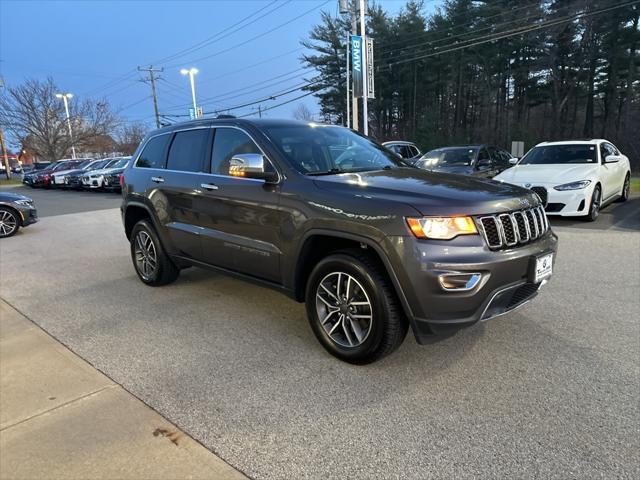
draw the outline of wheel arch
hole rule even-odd
[[[147,218],[155,225],[155,221],[150,209],[142,203],[134,202],[125,205],[123,216],[123,220],[127,239],[130,239],[133,228],[138,221]]]
[[[310,274],[318,260],[336,251],[348,248],[362,248],[368,251],[383,268],[391,282],[405,314],[413,325],[414,316],[398,279],[392,267],[390,260],[382,247],[372,239],[351,233],[320,229],[315,229],[306,233],[301,242],[297,252],[292,281],[294,299],[300,302],[304,301],[306,286]]]
[[[18,226],[21,227],[23,226],[23,219],[22,215],[19,210],[9,204],[4,203],[0,203],[0,207],[6,209],[10,211],[15,215],[16,215],[18,222]]]

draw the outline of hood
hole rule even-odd
[[[85,171],[81,169],[74,169],[72,170],[68,170],[60,172],[54,172],[54,175],[61,173],[65,175],[75,175],[84,173]]]
[[[65,175],[76,171],[78,169],[65,169],[63,170],[59,170],[52,172],[52,175],[56,176],[59,175]]]
[[[411,168],[396,168],[396,169],[322,176],[314,177],[315,184],[320,188],[360,197],[365,195],[374,199],[379,198],[391,201],[400,202],[410,205],[424,215],[479,215],[520,209],[538,204],[537,196],[531,191],[518,187],[481,178],[444,173],[432,172]]]
[[[425,170],[436,172],[442,172],[459,174],[470,175],[474,174],[474,170],[472,166],[456,165],[442,165],[440,166],[436,165],[434,166],[430,166]]]
[[[0,192],[0,202],[13,202],[17,200],[26,200],[33,201],[31,198],[23,195],[11,193],[9,192]]]
[[[102,170],[102,173],[110,175],[111,174],[119,174],[125,171],[125,167],[117,167],[119,168],[114,168],[106,169]]]
[[[109,169],[96,169],[98,170],[93,170],[85,172],[84,171],[84,175],[90,176],[93,175],[102,175],[109,172]]]
[[[594,178],[600,165],[594,163],[590,164],[564,164],[542,165],[517,165],[508,169],[493,178],[499,181],[525,186],[546,185],[557,185]]]

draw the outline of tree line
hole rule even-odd
[[[604,137],[615,143],[640,168],[640,63],[636,57],[640,44],[640,2],[620,0],[445,0],[433,13],[425,15],[423,1],[413,0],[407,2],[397,15],[391,16],[379,5],[369,4],[366,33],[374,39],[375,80],[376,98],[369,101],[370,134],[380,140],[409,139],[428,149],[452,144],[493,143],[510,149],[511,141],[522,140],[528,148],[541,141]],[[315,72],[308,80],[319,101],[321,114],[326,121],[344,124],[346,115],[346,32],[352,28],[349,16],[323,12],[320,23],[314,27],[304,45],[312,51],[301,60]]]

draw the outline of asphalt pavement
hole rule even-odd
[[[303,307],[276,292],[195,268],[185,270],[175,284],[159,288],[145,287],[135,276],[117,208],[45,218],[0,245],[0,295],[79,355],[236,468],[254,478],[597,478],[638,478],[640,442],[640,232],[637,225],[638,199],[623,206],[630,211],[608,222],[604,214],[593,227],[576,222],[552,222],[560,240],[555,276],[534,301],[516,312],[476,326],[440,342],[419,347],[410,334],[397,353],[365,368],[345,364],[328,355],[318,344],[307,323]],[[51,256],[51,245],[65,246]]]
[[[18,186],[7,186],[0,188],[0,192],[10,192],[31,197],[35,201],[37,208],[39,217],[54,216],[75,213],[108,209],[119,208],[122,201],[120,193],[114,192],[108,192],[92,190],[79,191],[77,190],[69,190],[57,188],[53,189],[35,188],[20,185]]]

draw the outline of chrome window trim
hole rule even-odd
[[[195,172],[162,168],[138,167],[137,163],[141,154],[152,139],[164,135],[172,135],[177,132],[207,128],[212,129],[227,128],[239,130],[244,133],[252,140],[266,160],[270,163],[278,175],[278,179],[276,183],[280,183],[284,178],[280,171],[266,154],[252,135],[245,130],[239,127],[231,125],[201,125],[173,130],[156,134],[147,139],[132,164],[132,169],[138,169],[148,171],[153,170],[176,173],[181,173],[201,175],[206,175],[219,178],[231,178],[236,180],[258,182],[264,183],[266,180],[239,177],[208,172]]]

